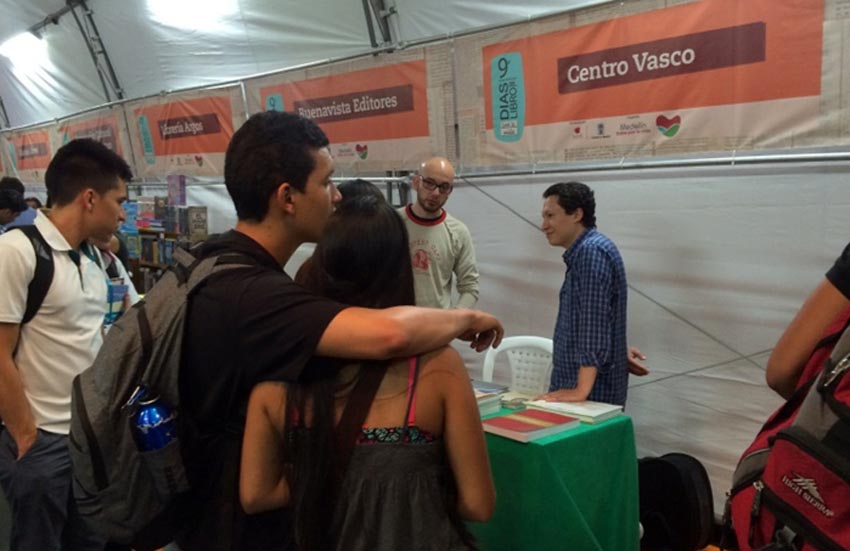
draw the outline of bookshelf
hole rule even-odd
[[[134,284],[140,293],[146,293],[173,262],[174,251],[178,248],[188,249],[207,238],[207,208],[203,206],[172,205],[167,197],[142,197],[125,204],[126,220],[121,229],[128,247]]]

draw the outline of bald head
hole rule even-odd
[[[453,164],[446,158],[437,156],[428,159],[420,164],[419,174],[424,177],[429,177],[441,181],[453,182],[455,174]]]
[[[416,215],[423,218],[438,218],[442,213],[443,207],[452,191],[455,174],[453,164],[444,157],[433,157],[421,163],[419,173],[413,178],[413,186],[417,194],[417,200],[412,207]]]

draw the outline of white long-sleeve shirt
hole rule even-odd
[[[471,308],[476,304],[479,293],[479,277],[471,235],[466,225],[443,210],[442,215],[432,220],[424,220],[415,216],[409,206],[400,209],[400,214],[404,218],[409,234],[417,306],[444,308]],[[456,304],[452,305],[452,280],[456,280],[456,286],[459,297]]]

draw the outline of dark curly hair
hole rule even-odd
[[[268,213],[269,199],[281,184],[287,182],[300,191],[304,191],[309,176],[315,167],[315,151],[329,145],[328,138],[318,125],[311,120],[294,113],[271,111],[254,114],[234,134],[228,146],[225,161],[225,185],[232,199],[239,219],[246,220],[262,221]]]
[[[577,208],[581,208],[583,212],[583,216],[581,221],[585,228],[596,228],[595,205],[594,191],[583,183],[573,181],[571,182],[554,184],[545,190],[542,197],[547,198],[554,195],[558,196],[558,205],[568,214],[573,214]]]

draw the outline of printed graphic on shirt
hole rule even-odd
[[[420,238],[411,241],[410,245],[412,253],[412,265],[415,272],[427,272],[431,265],[432,261],[438,262],[442,259],[442,255],[436,246],[428,240]]]
[[[430,263],[428,253],[422,249],[418,249],[413,252],[412,259],[412,263],[414,270],[420,270],[424,271],[428,269]]]

